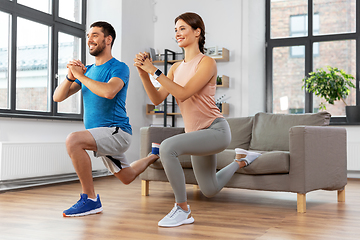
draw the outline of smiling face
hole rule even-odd
[[[106,46],[106,41],[109,36],[107,37],[106,38],[100,27],[95,27],[91,28],[88,34],[87,33],[88,39],[89,53],[94,56],[98,56],[101,52],[102,53]]]
[[[180,19],[176,22],[175,27],[175,37],[178,43],[179,47],[183,47],[184,48],[190,45],[194,45],[194,44],[198,45],[198,38],[200,34],[200,29],[198,29],[194,30],[189,24],[187,24],[184,20]]]

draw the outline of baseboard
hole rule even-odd
[[[65,174],[49,176],[45,176],[32,178],[20,179],[12,180],[0,181],[0,193],[6,191],[20,189],[33,187],[51,184],[67,182],[78,180],[78,177],[76,173],[72,173],[70,174]],[[96,170],[92,173],[94,178],[99,177],[107,176],[112,174],[106,169],[101,169],[103,170]]]
[[[347,178],[351,178],[360,179],[360,171],[348,170],[347,173]]]

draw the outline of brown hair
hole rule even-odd
[[[199,38],[199,43],[198,41],[199,46],[199,50],[203,53],[206,53],[204,52],[205,36],[205,27],[204,23],[202,19],[198,14],[190,12],[189,12],[179,15],[175,20],[175,24],[180,19],[184,21],[189,25],[191,26],[193,30],[195,30],[199,28],[201,30]]]
[[[111,47],[113,46],[116,36],[116,34],[115,30],[112,25],[106,22],[100,21],[96,22],[93,22],[95,23],[91,24],[90,28],[94,27],[98,27],[102,28],[102,32],[103,32],[105,37],[109,36],[109,34],[112,38]]]

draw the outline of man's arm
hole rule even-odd
[[[109,99],[113,99],[119,91],[123,88],[124,84],[123,80],[117,77],[114,77],[110,79],[107,83],[103,82],[99,82],[91,79],[87,77],[84,75],[81,67],[72,65],[73,66],[69,66],[69,68],[76,79],[77,79],[83,84],[91,91],[95,94],[101,97]]]
[[[65,77],[65,80],[56,88],[54,92],[53,99],[56,102],[61,102],[63,101],[80,90],[81,88],[81,86],[77,83],[68,81]]]
[[[67,64],[68,72],[67,76],[66,77],[62,83],[56,88],[53,96],[53,100],[56,102],[61,102],[77,92],[81,89],[81,87],[78,83],[74,82],[76,78],[74,76],[71,71],[69,67],[73,65],[77,65],[80,66],[84,74],[86,71],[86,67],[78,60],[72,60]]]

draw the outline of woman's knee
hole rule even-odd
[[[169,141],[169,139],[165,139],[160,145],[159,151],[160,155],[161,156],[166,157],[164,156],[174,155],[174,150],[172,145],[172,141]]]
[[[203,188],[200,186],[199,185],[200,189],[200,192],[201,190],[202,194],[208,198],[211,198],[215,196],[218,192],[217,190],[204,187]]]

